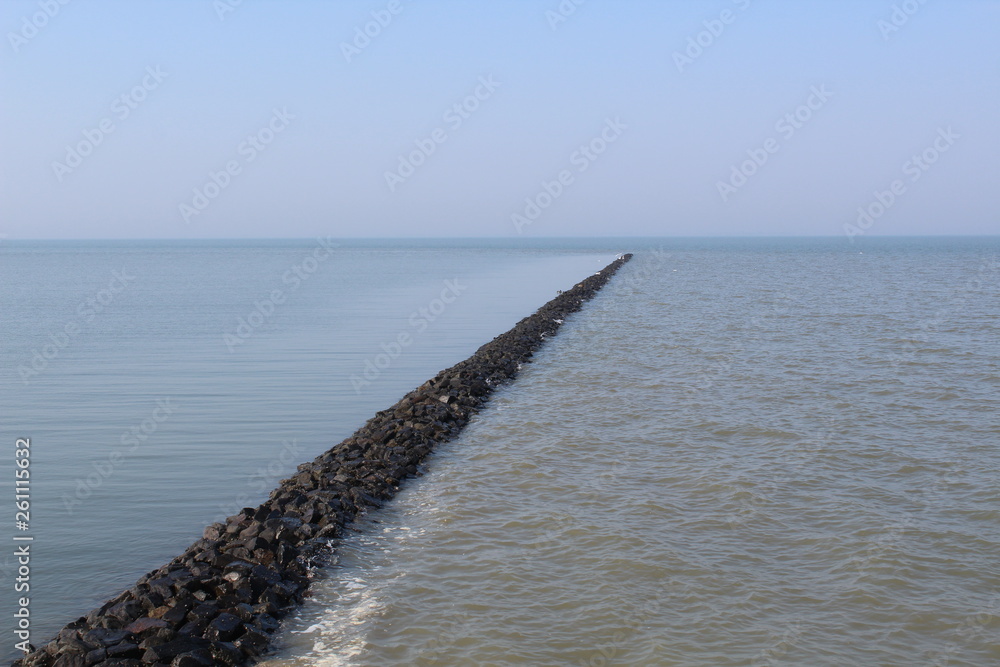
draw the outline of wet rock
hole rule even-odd
[[[267,635],[249,629],[244,635],[235,640],[235,645],[241,652],[251,656],[257,656],[263,653],[268,647],[270,640]]]
[[[80,654],[72,654],[64,653],[57,658],[53,664],[53,667],[86,667],[86,661],[84,656]]]
[[[186,617],[189,622],[201,623],[206,624],[217,616],[219,612],[219,607],[217,601],[206,601],[196,606],[188,613]]]
[[[85,657],[85,665],[93,665],[101,662],[107,659],[107,651],[103,648],[96,649],[88,653]]]
[[[71,637],[64,639],[59,639],[58,644],[61,655],[85,655],[95,647],[87,644],[75,637]]]
[[[142,657],[145,651],[140,648],[138,644],[130,642],[123,642],[106,648],[107,654],[109,659],[115,658],[122,659],[138,659]]]
[[[90,644],[105,647],[119,643],[129,637],[130,633],[124,629],[120,630],[110,630],[102,628],[96,628],[84,634],[83,637],[84,641]]]
[[[279,629],[280,625],[279,621],[266,613],[260,613],[253,619],[253,625],[264,634],[271,634],[275,632]]]
[[[171,667],[206,667],[215,665],[214,659],[208,650],[195,651],[175,657],[170,663]]]
[[[190,605],[180,603],[170,608],[161,615],[160,618],[171,626],[175,626],[184,620],[190,608]]]
[[[141,604],[134,600],[126,600],[111,607],[107,612],[107,616],[113,617],[125,624],[129,623],[139,617],[143,612]]]
[[[150,664],[158,662],[163,663],[170,663],[175,658],[180,655],[189,653],[201,649],[211,649],[211,642],[199,637],[180,637],[172,641],[156,646],[148,648],[145,652],[142,658],[143,662]]]
[[[239,617],[229,613],[223,613],[210,622],[205,634],[206,639],[226,642],[230,641],[240,634],[243,628],[243,621]]]
[[[165,628],[147,633],[144,639],[140,642],[139,646],[144,649],[163,644],[177,638],[177,633],[171,628]]]
[[[233,666],[243,664],[246,660],[246,656],[232,643],[215,641],[211,643],[210,653],[216,664],[221,665]]]

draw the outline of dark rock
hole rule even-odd
[[[86,667],[87,664],[84,656],[77,653],[64,653],[58,657],[53,664],[53,667]]]
[[[214,540],[218,540],[226,531],[226,525],[219,523],[215,523],[205,528],[203,535],[205,539]]]
[[[229,613],[239,617],[241,621],[250,622],[254,619],[255,613],[252,606],[246,603],[239,603],[226,610]]]
[[[212,643],[207,640],[197,637],[180,637],[172,641],[156,646],[148,648],[144,654],[142,660],[147,663],[163,662],[170,663],[173,659],[179,655],[189,653],[201,649],[210,649]]]
[[[262,565],[269,566],[273,565],[275,561],[275,556],[273,552],[269,550],[258,549],[251,554],[254,561]]]
[[[228,610],[241,604],[242,600],[235,594],[227,594],[218,597],[216,601],[218,604],[220,610]]]
[[[299,588],[294,584],[290,582],[279,582],[272,587],[272,589],[277,596],[284,601],[293,599],[298,592]]]
[[[208,621],[202,620],[193,620],[195,621],[190,621],[181,626],[177,631],[178,634],[185,636],[201,637],[208,625]]]
[[[172,628],[169,627],[147,632],[140,644],[143,649],[148,647],[162,644],[177,638],[177,632]]]
[[[142,657],[145,651],[138,646],[138,644],[130,642],[123,642],[106,648],[108,658],[133,658],[138,659]]]
[[[254,608],[257,613],[275,618],[281,618],[282,615],[280,609],[273,603],[269,601],[265,601],[257,604]]]
[[[217,616],[219,612],[219,606],[217,602],[213,601],[207,601],[196,606],[188,612],[187,617],[188,621],[202,622],[207,623]]]
[[[216,664],[210,652],[206,649],[199,650],[177,656],[170,663],[171,667],[209,667]]]
[[[285,566],[299,556],[299,550],[292,546],[286,543],[281,543],[279,546],[275,555],[279,564]]]
[[[85,657],[85,664],[92,665],[106,660],[107,656],[107,651],[103,648],[96,649],[88,653]]]
[[[88,644],[75,637],[68,637],[58,641],[60,648],[60,652],[63,654],[69,654],[84,655],[93,649],[98,647],[91,644]]]
[[[247,527],[242,530],[239,534],[240,539],[244,539],[245,540],[259,535],[262,529],[262,525],[258,522],[254,521]]]
[[[260,656],[266,649],[270,640],[267,635],[251,630],[249,630],[233,642],[238,650],[246,654],[252,656]]]
[[[57,634],[56,641],[60,643],[64,643],[80,639],[80,634],[77,629],[66,627]]]
[[[90,644],[98,646],[105,647],[116,644],[121,642],[131,635],[127,630],[109,630],[101,628],[96,628],[86,633],[83,637],[84,641]]]
[[[174,627],[184,621],[190,608],[190,605],[183,604],[177,604],[169,609],[160,616],[162,620]]]
[[[231,666],[239,665],[245,662],[245,657],[233,643],[223,642],[213,642],[210,648],[211,655],[217,664]]]
[[[238,616],[228,613],[222,613],[211,622],[205,632],[205,638],[211,640],[227,642],[235,638],[241,632],[243,621]]]
[[[227,550],[227,555],[233,558],[243,560],[252,560],[252,551],[241,544],[239,544]]]
[[[125,628],[126,632],[137,634],[144,632],[151,629],[157,629],[169,627],[169,623],[161,619],[146,617],[142,618],[138,619]]]
[[[143,594],[139,601],[143,608],[147,612],[164,604],[166,598],[164,596],[157,592],[149,590]]]
[[[260,591],[281,581],[281,576],[274,570],[268,567],[261,565],[257,565],[250,571],[250,579],[251,585],[255,591]]]
[[[276,633],[280,626],[279,621],[275,618],[266,613],[259,613],[254,619],[253,626],[263,633],[268,634]]]
[[[254,601],[253,591],[248,582],[235,589],[234,594],[241,602],[250,602]]]

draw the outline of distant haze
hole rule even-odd
[[[4,1],[0,6],[4,42],[0,50],[0,239],[51,238],[490,237],[628,236],[996,234],[1000,130],[1000,2],[964,0],[725,0],[690,2],[583,0],[289,2],[223,0],[128,2]]]

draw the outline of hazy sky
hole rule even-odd
[[[700,2],[617,0],[425,0],[327,1],[201,0],[125,1],[5,0],[0,5],[4,42],[0,50],[0,234],[10,238],[141,238],[451,236],[997,234],[1000,168],[1000,2],[949,0],[717,0]]]

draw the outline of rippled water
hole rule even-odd
[[[233,504],[256,504],[298,462],[312,458],[440,369],[460,359],[623,249],[636,251],[635,259],[527,365],[517,383],[501,391],[457,441],[441,446],[392,504],[362,520],[306,606],[289,622],[272,665],[1000,665],[1000,425],[999,244],[996,240],[762,240],[594,242],[589,250],[456,248],[344,248],[294,290],[281,277],[313,250],[309,243],[149,247],[145,244],[0,246],[5,377],[0,389],[5,439],[29,435],[36,447],[33,496],[32,626],[40,640],[179,552]],[[122,432],[147,420],[162,397],[174,397],[179,410],[69,512],[64,502],[120,445]],[[277,286],[288,300],[233,353],[222,338]],[[39,376],[24,384],[17,369],[70,320],[82,330]],[[414,333],[413,345],[357,393],[349,380],[401,332]],[[456,277],[469,288],[419,335],[409,318]],[[77,305],[106,286],[114,269],[137,277],[93,320],[81,319]],[[0,556],[0,611],[9,619],[12,559]],[[3,459],[0,468],[8,490],[12,460]]]
[[[830,241],[678,244],[640,252],[584,311],[574,316],[513,385],[500,393],[459,439],[436,450],[423,477],[410,483],[390,506],[369,516],[341,549],[341,557],[282,636],[285,646],[269,665],[1000,665],[1000,421],[997,400],[1000,378],[998,242],[895,241],[855,246]]]

